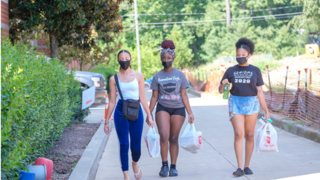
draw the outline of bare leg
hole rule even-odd
[[[185,119],[186,118],[180,115],[173,115],[171,116],[170,127],[170,136],[169,140],[170,144],[170,148],[171,164],[176,164],[179,151],[179,137],[180,131],[184,122]]]
[[[124,180],[130,180],[130,179],[128,171],[124,171],[123,170]]]
[[[238,164],[238,168],[244,169],[242,167],[242,159],[243,147],[244,129],[244,115],[236,114],[235,113],[231,121],[234,129],[234,134],[235,138],[234,141],[234,145],[237,161]]]
[[[163,162],[166,162],[168,159],[168,145],[170,134],[170,114],[164,111],[158,111],[156,114],[156,121],[160,136],[160,137],[161,157]]]
[[[258,115],[258,113],[257,113],[253,115],[246,115],[245,118],[245,137],[246,141],[245,156],[245,166],[243,167],[249,167],[250,159],[251,161],[252,154],[254,147],[254,132],[257,119]]]

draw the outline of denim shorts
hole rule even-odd
[[[260,108],[260,102],[258,97],[256,96],[242,97],[244,96],[236,96],[230,95],[230,97],[228,101],[229,108],[229,112],[233,112],[232,113],[230,116],[229,120],[231,120],[234,114],[251,115],[252,115],[259,112]]]

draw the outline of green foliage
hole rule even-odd
[[[122,28],[122,23],[121,18],[118,14],[120,3],[124,2],[121,0],[113,1],[115,0],[97,0],[93,1],[83,0],[74,0],[76,1],[62,0],[49,1],[43,0],[32,1],[17,0],[13,1],[9,1],[9,5],[10,9],[9,13],[11,21],[10,24],[10,31],[14,34],[13,38],[18,37],[21,32],[26,31],[32,33],[32,28],[40,26],[50,37],[51,49],[52,57],[58,57],[58,47],[65,45],[71,45],[78,48],[90,51],[92,47],[97,48],[96,39],[100,40],[107,44],[113,42],[117,33],[121,32]],[[92,25],[98,33],[99,31],[99,36],[94,39],[93,34],[91,31]]]
[[[140,15],[139,20],[140,26],[139,30],[141,46],[141,54],[145,54],[143,46],[147,46],[150,49],[157,49],[161,44],[164,39],[172,39],[176,46],[177,58],[173,66],[179,69],[187,67],[194,68],[211,62],[222,57],[230,57],[235,56],[235,44],[238,39],[242,37],[246,37],[251,39],[255,42],[256,48],[255,54],[272,54],[275,59],[281,59],[285,57],[296,55],[297,50],[301,55],[304,52],[303,45],[306,41],[305,36],[300,34],[289,22],[293,17],[293,15],[279,16],[272,16],[275,15],[300,12],[306,8],[299,6],[287,8],[277,8],[285,6],[293,6],[290,0],[250,0],[240,1],[230,0],[231,22],[230,26],[226,26],[226,6],[225,1],[211,0],[203,0],[167,1],[163,0],[157,1],[138,0],[138,14],[153,14],[151,15]],[[126,28],[117,40],[123,43],[123,47],[130,47],[132,54],[137,53],[136,44],[134,22],[134,16],[124,16],[123,23]],[[124,15],[134,14],[134,8],[122,3],[120,13]],[[194,21],[187,23],[157,24],[145,24],[149,23],[175,22]],[[142,63],[142,68],[154,69],[154,64],[151,65]],[[191,15],[175,15],[175,13],[199,13]],[[269,17],[253,18],[258,16],[267,16]],[[158,15],[160,14],[171,14],[169,15]],[[246,19],[236,19],[238,18],[248,18]],[[160,61],[159,57],[156,62]],[[160,63],[156,63],[161,67]]]
[[[320,0],[292,0],[295,4],[299,5],[303,5],[303,14],[295,17],[294,18],[292,21],[292,23],[296,29],[305,28],[306,28],[312,31],[320,31]]]
[[[39,56],[26,45],[16,45],[14,47],[6,36],[2,41],[1,48],[1,58],[2,62],[1,67],[1,158],[1,167],[2,179],[6,179],[10,180],[15,179],[18,170],[31,163],[38,157],[43,156],[45,150],[52,146],[54,142],[58,140],[66,126],[76,120],[81,120],[82,117],[76,116],[73,114],[81,108],[81,98],[79,93],[80,83],[75,80],[72,71],[69,75],[66,68],[57,59],[53,59],[48,62],[44,56]]]
[[[258,67],[262,72],[267,71],[266,65],[268,65],[270,69],[274,69],[282,65],[281,64],[281,63],[278,62],[273,60],[257,60],[259,61],[255,61],[254,60],[253,65]]]

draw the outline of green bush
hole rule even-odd
[[[36,158],[40,156],[59,139],[65,127],[76,120],[81,120],[82,117],[75,116],[75,112],[81,108],[81,99],[79,91],[80,87],[80,83],[74,80],[73,73],[68,74],[66,68],[56,59],[52,59],[48,62],[44,56],[38,56],[36,52],[32,51],[25,45],[20,45],[12,46],[8,38],[5,37],[2,41],[1,50],[1,57],[2,61],[1,68],[1,147],[1,169],[2,179],[16,179],[19,168],[23,170],[26,165],[33,163]]]
[[[281,63],[274,60],[257,60],[259,61],[255,61],[254,60],[253,65],[256,66],[263,72],[267,71],[266,65],[270,66],[269,67],[269,69],[274,69],[282,65],[281,64]]]

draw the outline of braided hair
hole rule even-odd
[[[173,59],[175,58],[175,46],[172,40],[164,40],[161,45],[161,46],[163,49],[161,52],[160,57],[165,53],[170,53],[168,54],[172,55]]]

